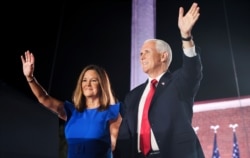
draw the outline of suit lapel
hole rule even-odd
[[[170,72],[166,72],[160,79],[158,85],[157,85],[155,93],[152,99],[152,101],[151,105],[153,104],[154,104],[154,103],[156,99],[162,92],[167,86],[170,82],[171,80],[171,76]],[[150,106],[150,107],[151,108],[152,106]]]

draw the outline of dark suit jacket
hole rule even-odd
[[[202,66],[199,53],[197,56],[190,58],[183,55],[183,63],[182,67],[173,73],[167,72],[162,76],[159,82],[149,110],[149,120],[161,153],[161,158],[205,158],[199,141],[192,127],[193,105],[195,96],[199,88],[200,82],[202,78]],[[120,127],[116,150],[115,149],[114,156],[116,158],[136,158],[138,153],[137,148],[137,118],[140,99],[148,81],[133,89],[127,95],[122,106],[124,114],[122,123]]]

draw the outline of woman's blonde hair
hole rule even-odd
[[[114,94],[112,90],[110,80],[108,75],[105,69],[97,65],[93,65],[93,64],[85,67],[80,74],[80,75],[77,82],[76,87],[73,93],[72,100],[75,106],[78,111],[84,111],[87,107],[86,102],[86,98],[83,94],[82,87],[82,81],[85,74],[88,70],[94,70],[97,74],[97,78],[99,85],[99,93],[98,91],[99,99],[100,103],[99,110],[104,110],[108,108],[111,103],[112,105],[112,100],[116,100],[114,96]]]

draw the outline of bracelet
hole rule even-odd
[[[33,76],[31,80],[28,80],[26,81],[30,83],[34,81],[34,77]]]
[[[191,41],[193,37],[192,36],[186,37],[188,38],[181,37],[182,41]]]

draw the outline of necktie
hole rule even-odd
[[[150,105],[150,103],[154,94],[155,90],[155,87],[157,83],[157,80],[155,79],[151,80],[150,89],[145,102],[143,111],[142,116],[141,126],[140,137],[140,148],[141,152],[145,155],[147,155],[151,148],[150,137],[150,130],[151,130],[148,118],[148,112]]]

